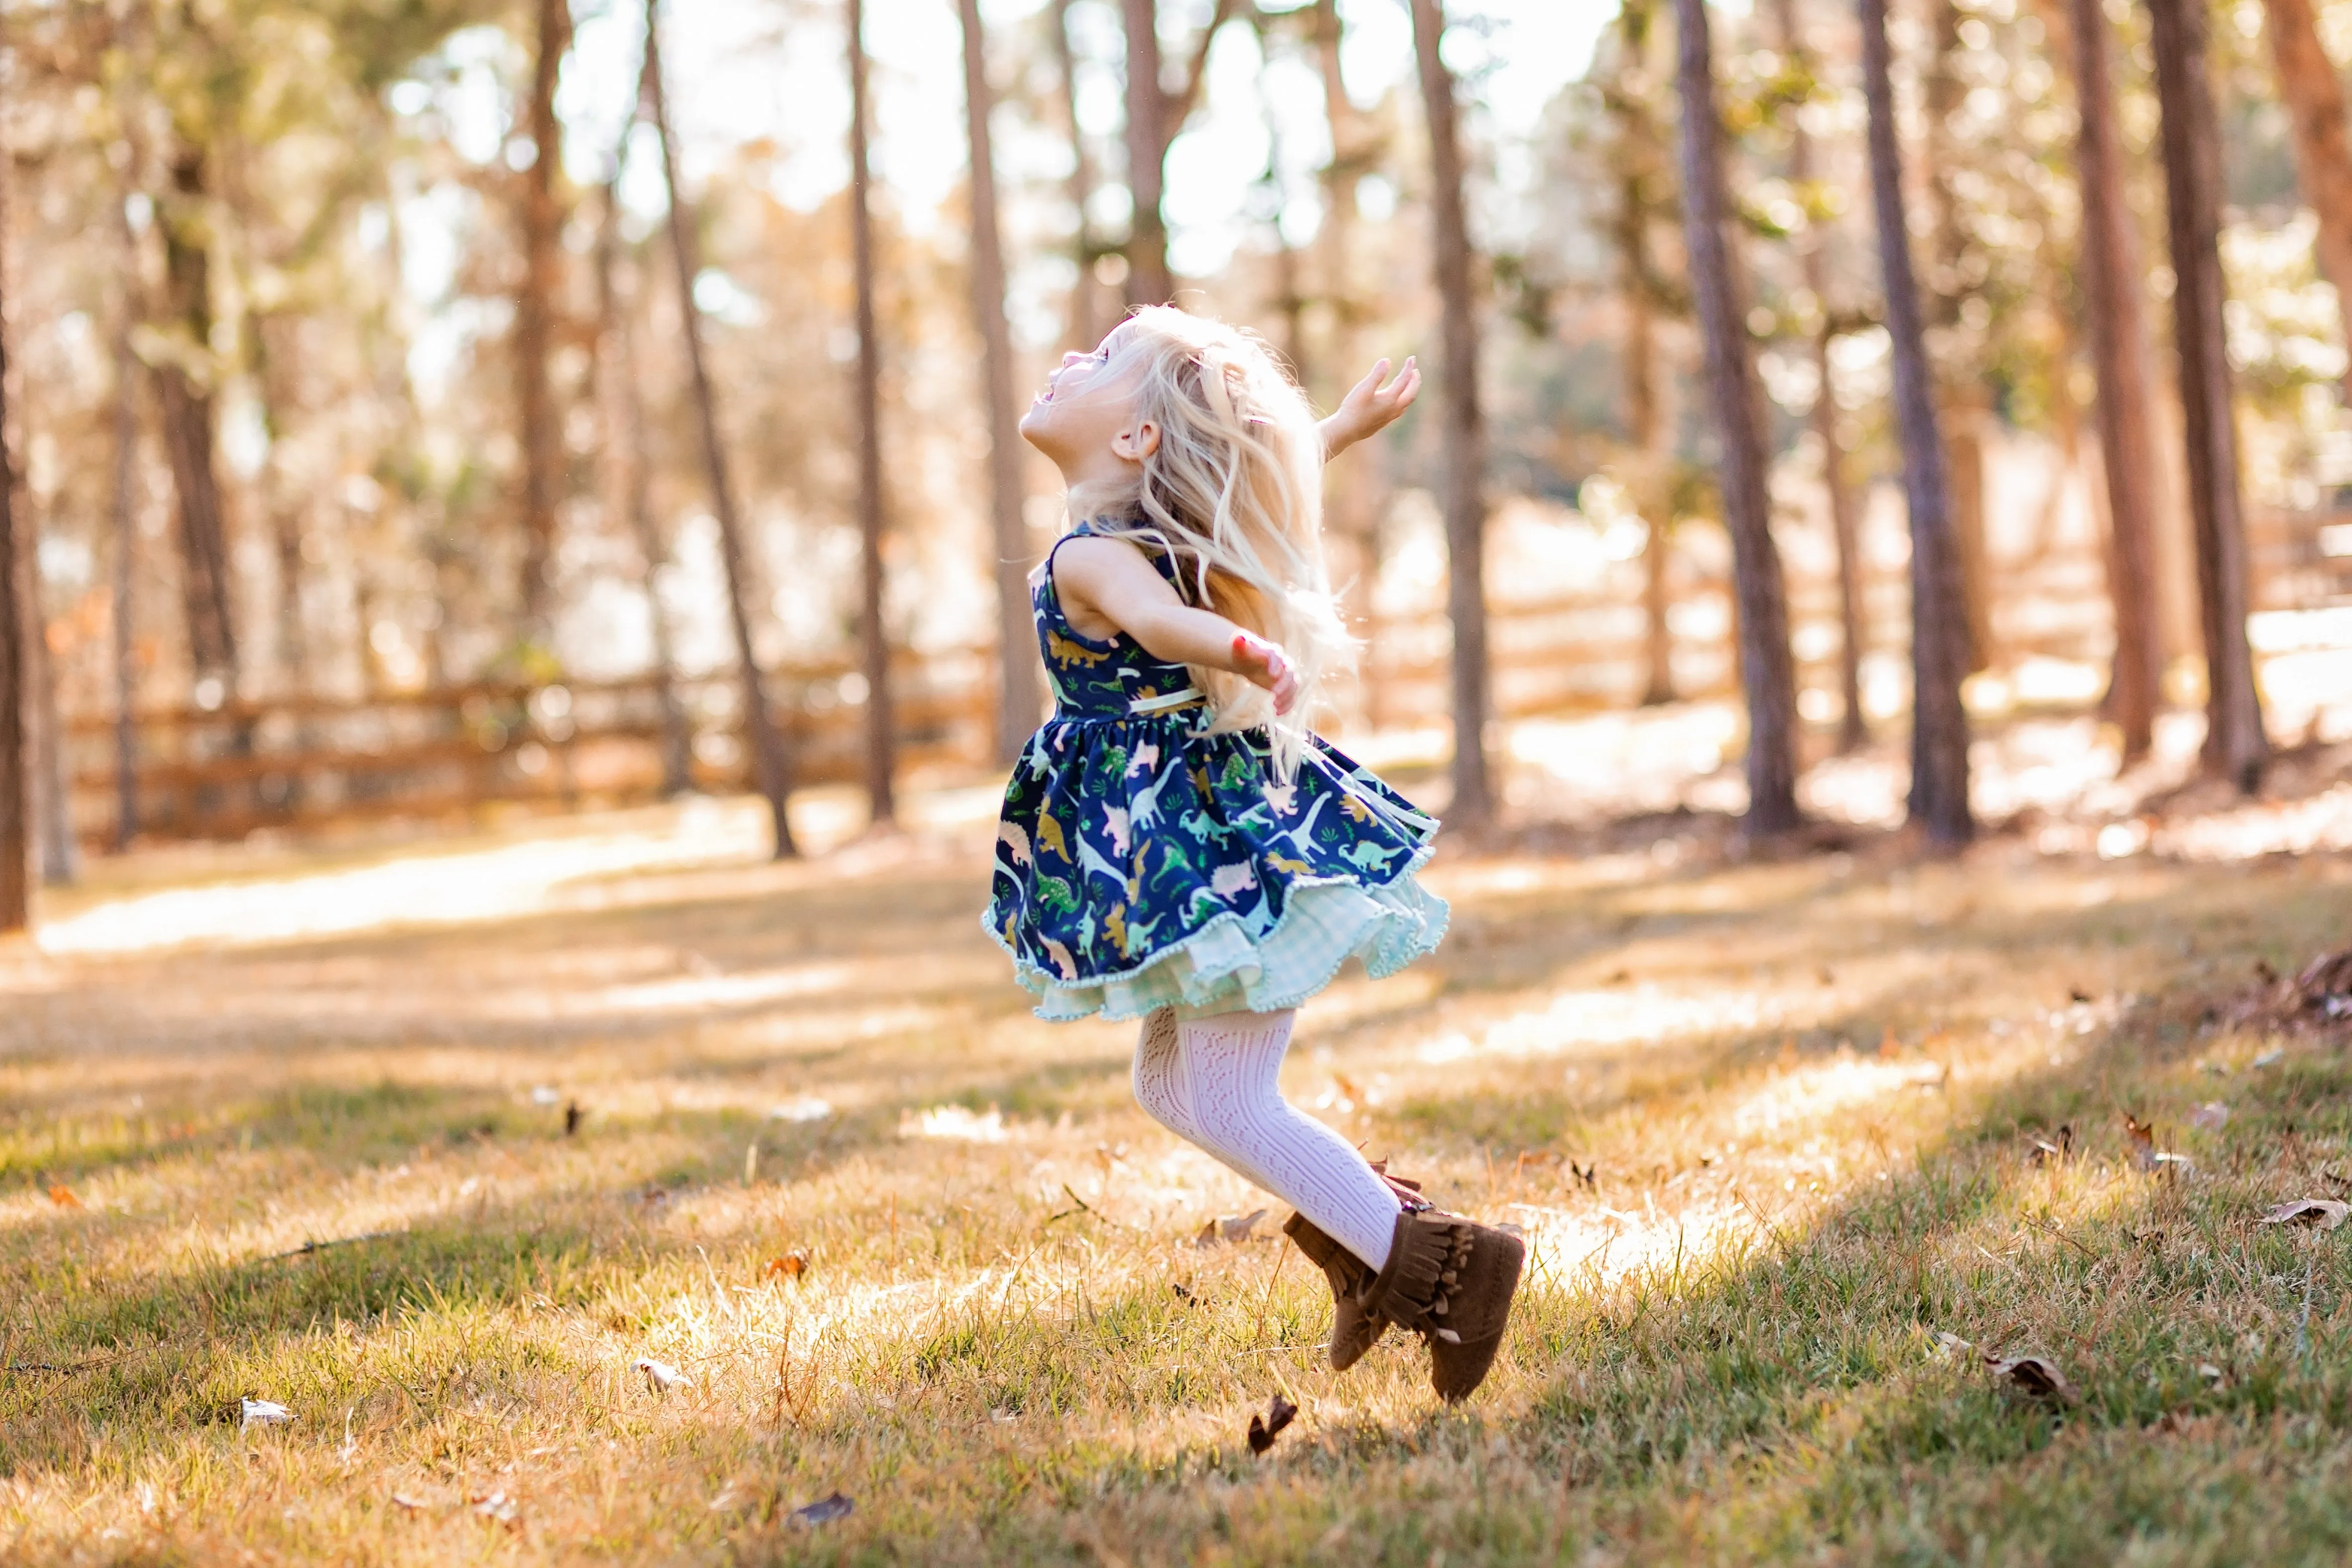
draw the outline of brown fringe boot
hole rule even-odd
[[[1324,1272],[1334,1295],[1334,1315],[1328,1352],[1334,1371],[1348,1371],[1379,1340],[1389,1325],[1385,1320],[1365,1311],[1361,1296],[1374,1278],[1374,1270],[1301,1214],[1294,1213],[1283,1228],[1307,1259]],[[1406,1201],[1419,1204],[1419,1182],[1389,1175],[1384,1161],[1372,1162],[1372,1168]]]
[[[1399,1214],[1389,1262],[1364,1290],[1359,1304],[1365,1316],[1401,1326],[1422,1336],[1432,1353],[1432,1387],[1448,1403],[1465,1399],[1483,1382],[1498,1351],[1522,1269],[1526,1249],[1518,1237],[1430,1207]]]

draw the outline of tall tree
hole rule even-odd
[[[556,193],[562,161],[562,132],[553,100],[571,29],[568,0],[536,0],[536,49],[526,117],[533,159],[521,176],[522,267],[518,286],[513,345],[519,440],[522,462],[523,554],[520,603],[528,637],[547,638],[562,460],[549,362],[553,332],[562,215]]]
[[[113,847],[118,853],[128,850],[139,831],[136,638],[135,634],[136,494],[139,423],[136,402],[139,363],[133,350],[133,329],[138,315],[137,248],[127,221],[120,228],[122,277],[122,298],[113,350],[114,383],[113,469],[110,522],[113,549],[111,589],[111,644],[115,695],[115,775],[117,801]],[[122,202],[114,202],[118,222],[122,219]]]
[[[2137,238],[2126,183],[2126,156],[2116,116],[2106,21],[2101,0],[2068,0],[2078,110],[2078,164],[2084,213],[2081,278],[2095,369],[2098,433],[2109,522],[2108,569],[2116,641],[2108,695],[2108,710],[2122,732],[2124,759],[2136,760],[2149,751],[2161,674],[2153,529],[2155,452],[2149,395],[2153,374],[2141,312]]]
[[[1659,317],[1670,306],[1652,234],[1660,209],[1677,200],[1667,152],[1669,141],[1659,110],[1651,57],[1657,10],[1655,0],[1622,0],[1616,18],[1615,57],[1601,88],[1602,106],[1612,124],[1606,166],[1616,194],[1611,226],[1618,260],[1618,290],[1624,325],[1621,356],[1633,500],[1647,528],[1643,551],[1645,632],[1642,704],[1654,706],[1675,700],[1669,616],[1675,503],[1670,423],[1664,406],[1669,380],[1660,363]]]
[[[2322,43],[2310,0],[2265,0],[2265,28],[2270,36],[2281,96],[2290,114],[2298,174],[2305,198],[2317,217],[2317,258],[2322,277],[2336,289],[2341,319],[2352,337],[2352,146],[2347,146],[2347,117],[2340,78]],[[2346,371],[2347,399],[2352,402],[2352,365]]]
[[[1069,308],[1067,343],[1082,351],[1091,349],[1105,332],[1108,313],[1097,301],[1102,287],[1094,272],[1101,256],[1090,216],[1097,181],[1094,162],[1079,117],[1076,55],[1070,32],[1071,0],[1055,0],[1050,16],[1072,158],[1065,189],[1076,218],[1072,246],[1076,275]]]
[[[1933,47],[1925,76],[1927,141],[1926,180],[1934,222],[1928,294],[1941,336],[1950,347],[1941,366],[1940,423],[1946,447],[1947,504],[1962,589],[1969,671],[1985,668],[1991,659],[1990,580],[1985,511],[1984,432],[1992,413],[1977,354],[1969,348],[1966,307],[1978,292],[1981,268],[1971,266],[1976,242],[1964,217],[1960,184],[1968,178],[1970,152],[1955,124],[1969,94],[1961,70],[1962,19],[1958,0],[1935,0]]]
[[[22,654],[29,622],[20,590],[19,556],[26,548],[19,534],[13,476],[16,463],[7,446],[9,369],[5,334],[0,334],[0,936],[26,928],[31,918],[29,810],[24,714],[25,674]],[[5,231],[6,213],[0,205],[0,234]],[[6,300],[0,298],[0,319],[5,319]],[[0,202],[5,202],[5,187],[0,185]]]
[[[646,102],[659,150],[682,327],[709,487],[728,579],[730,616],[738,647],[744,727],[755,784],[770,805],[774,856],[780,860],[797,853],[788,818],[790,761],[784,740],[769,706],[754,640],[753,586],[712,384],[693,287],[700,270],[693,222],[677,183],[676,157],[658,52],[658,0],[646,0]]]
[[[1913,270],[1893,95],[1885,0],[1859,0],[1871,183],[1893,360],[1895,410],[1903,455],[1905,492],[1910,522],[1914,696],[1909,814],[1934,845],[1957,849],[1975,834],[1969,798],[1968,721],[1960,689],[1968,661],[1968,639],[1959,565],[1952,533],[1945,464],[1916,277]]]
[[[2224,325],[2226,287],[2217,249],[2221,203],[2220,131],[2209,76],[2206,12],[2191,0],[2148,0],[2168,198],[2168,229],[2175,284],[2173,303],[2207,676],[2209,726],[2202,755],[2206,769],[2250,792],[2257,787],[2269,757],[2246,628],[2249,588],[2237,444]]]
[[[1841,637],[1839,672],[1842,709],[1838,743],[1841,751],[1851,751],[1867,740],[1867,727],[1862,707],[1860,665],[1864,637],[1858,553],[1858,507],[1847,477],[1833,382],[1832,347],[1836,331],[1836,317],[1830,306],[1826,246],[1822,218],[1811,216],[1799,236],[1797,248],[1804,287],[1815,301],[1821,322],[1811,341],[1818,390],[1809,419],[1822,452],[1824,487],[1832,524]],[[1817,66],[1797,14],[1796,0],[1776,0],[1775,12],[1784,52],[1794,68],[1810,84]],[[1816,177],[1813,142],[1800,105],[1790,112],[1790,179],[1800,187],[1809,189]]]
[[[674,637],[670,616],[659,590],[658,576],[669,555],[652,503],[652,469],[635,336],[635,298],[624,299],[619,280],[621,208],[619,187],[627,141],[635,122],[634,116],[622,131],[604,199],[595,255],[604,407],[610,440],[609,456],[618,470],[614,487],[642,561],[652,637],[653,682],[661,727],[662,792],[667,799],[691,788],[691,727],[675,679]],[[646,99],[646,82],[641,78],[638,102]]]
[[[1802,821],[1795,799],[1795,706],[1785,584],[1779,552],[1770,534],[1768,462],[1760,418],[1760,392],[1747,329],[1748,294],[1732,253],[1709,29],[1704,0],[1675,0],[1678,93],[1682,110],[1682,180],[1685,247],[1709,392],[1720,444],[1719,469],[1724,520],[1731,539],[1740,673],[1748,720],[1746,769],[1749,800],[1746,822],[1751,834],[1770,834],[1793,829]]]
[[[233,693],[236,665],[226,528],[215,455],[213,313],[210,276],[211,212],[205,147],[184,128],[168,162],[168,190],[159,210],[164,246],[164,303],[172,346],[155,368],[162,428],[175,492],[183,593],[192,664],[199,684],[215,681],[216,696]]]
[[[1016,759],[1039,717],[1042,694],[1027,590],[1029,555],[1011,344],[1005,306],[1005,283],[990,123],[993,97],[987,77],[985,36],[976,0],[958,0],[964,53],[971,234],[970,278],[975,320],[982,340],[981,393],[990,437],[989,473],[1000,647],[995,749],[1000,763]]]
[[[1169,107],[1161,78],[1161,57],[1157,26],[1157,0],[1122,0],[1126,49],[1126,96],[1128,179],[1133,211],[1128,251],[1127,298],[1131,305],[1162,304],[1172,297],[1173,285],[1167,256],[1167,232],[1162,210],[1164,158],[1173,130],[1167,125]]]
[[[1478,341],[1455,84],[1439,51],[1445,22],[1440,0],[1410,0],[1417,67],[1430,145],[1433,276],[1442,308],[1441,436],[1444,455],[1443,504],[1448,550],[1448,611],[1452,628],[1451,678],[1454,739],[1452,817],[1473,829],[1492,820],[1496,805],[1486,738],[1491,706],[1483,565],[1486,509],[1484,490],[1484,434],[1477,380]]]
[[[866,685],[866,774],[871,822],[879,825],[894,821],[895,739],[887,632],[884,619],[885,570],[882,549],[885,528],[879,390],[881,351],[876,306],[876,277],[870,204],[868,64],[863,36],[864,0],[845,0],[846,43],[852,101],[850,130],[851,178],[850,204],[858,350],[855,395],[859,426],[860,620],[861,668]]]

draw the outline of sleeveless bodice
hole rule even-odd
[[[1062,718],[1127,718],[1191,687],[1191,675],[1185,666],[1157,659],[1123,631],[1105,640],[1086,636],[1073,628],[1060,604],[1053,573],[1054,558],[1050,553],[1031,592],[1042,654]],[[1164,552],[1150,557],[1171,586],[1178,583],[1177,569]],[[1055,545],[1055,553],[1068,538],[1092,535],[1090,525],[1080,523]]]

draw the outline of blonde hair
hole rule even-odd
[[[1157,425],[1160,437],[1131,495],[1108,497],[1113,514],[1095,520],[1095,529],[1165,551],[1178,566],[1180,593],[1279,643],[1299,676],[1299,697],[1286,716],[1275,714],[1270,695],[1238,674],[1194,666],[1191,677],[1215,705],[1213,733],[1267,727],[1276,777],[1291,778],[1305,749],[1322,683],[1349,665],[1354,653],[1330,588],[1321,544],[1322,436],[1307,398],[1261,339],[1246,330],[1162,306],[1137,309],[1108,369],[1136,383],[1137,418]]]

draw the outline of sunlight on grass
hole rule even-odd
[[[1457,905],[1454,939],[1395,981],[1343,980],[1305,1009],[1286,1088],[1451,1205],[1523,1229],[1533,1262],[1505,1358],[1467,1411],[1438,1409],[1412,1343],[1392,1337],[1345,1377],[1322,1362],[1328,1291],[1279,1239],[1279,1205],[1239,1241],[1200,1244],[1203,1224],[1270,1203],[1134,1110],[1125,1082],[1131,1027],[1033,1020],[971,915],[987,867],[985,801],[912,805],[915,830],[798,865],[766,865],[741,802],[505,835],[440,854],[278,869],[261,884],[139,890],[86,908],[0,1017],[0,1559],[21,1561],[1009,1560],[1013,1561],[1552,1561],[1594,1550],[1667,1562],[1804,1555],[1830,1531],[1859,1559],[2089,1554],[2139,1529],[2160,1561],[2218,1561],[2212,1542],[2343,1542],[2351,1272],[2342,1248],[2250,1227],[2261,1207],[2352,1182],[2343,1041],[2231,1030],[2207,1009],[2352,929],[2352,869],[2326,858],[2251,870],[2154,858],[2047,860],[2008,840],[1954,865],[1913,866],[1866,852],[1742,865],[1710,850],[1441,857],[1431,881]],[[2028,1348],[2058,1359],[2084,1396],[2062,1412],[1993,1386],[1979,1353]],[[1249,1414],[1282,1391],[1303,1413],[1265,1460],[1241,1442]],[[2120,1129],[2129,1109],[2189,1166],[2139,1169]],[[2184,1489],[2179,1478],[2263,1467],[2288,1479],[2268,1491]],[[812,1533],[784,1515],[838,1488],[857,1510]],[[290,1424],[241,1426],[243,1397],[283,1401]],[[666,1392],[634,1364],[649,1358],[681,1375]],[[2064,1161],[2027,1157],[2067,1124]]]

